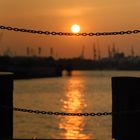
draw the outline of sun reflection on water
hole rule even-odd
[[[67,112],[72,112],[74,113],[83,112],[84,108],[85,110],[86,104],[84,99],[85,93],[85,89],[84,80],[82,79],[76,79],[70,78],[66,85],[65,86],[65,96],[62,101],[63,106],[62,107],[62,111]],[[61,135],[62,135],[64,139],[89,139],[90,137],[90,135],[85,133],[84,131],[85,121],[85,117],[71,116],[64,116],[63,118],[62,116],[59,126],[59,128],[64,131],[63,132]]]

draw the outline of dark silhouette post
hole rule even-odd
[[[114,138],[117,140],[140,140],[139,128],[140,126],[140,78],[132,77],[113,77],[112,80],[112,112],[114,112],[113,116],[112,117],[112,138]],[[115,113],[116,112],[118,113]]]
[[[69,76],[73,75],[72,74],[73,67],[71,63],[67,63],[66,67],[65,65],[65,69],[67,72],[68,77]]]
[[[4,140],[5,139],[12,139],[13,137],[13,108],[12,110],[13,106],[13,78],[11,73],[1,73],[0,71],[0,139]],[[12,108],[7,108],[10,107]]]

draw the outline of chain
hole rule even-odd
[[[0,25],[0,29],[5,30],[13,31],[18,32],[23,32],[37,34],[52,35],[67,36],[100,36],[115,35],[123,35],[127,34],[127,35],[131,34],[135,34],[140,33],[140,30],[130,30],[126,31],[110,32],[100,32],[92,33],[94,32],[84,33],[75,33],[63,32],[59,32],[51,31],[53,32],[48,31],[34,30],[30,29],[26,29],[13,27]]]
[[[31,113],[39,114],[46,115],[50,115],[65,116],[105,116],[112,115],[112,113],[110,112],[106,112],[100,113],[102,112],[94,113],[73,113],[59,112],[45,111],[35,110],[29,109],[17,108],[13,108],[14,111],[26,112]]]
[[[123,114],[127,115],[125,114],[130,115],[134,115],[138,113],[140,113],[140,110],[128,110],[116,112],[101,112],[93,113],[95,112],[89,113],[73,113],[59,112],[45,111],[35,110],[29,109],[19,108],[13,107],[15,108],[11,108],[15,111],[17,111],[30,113],[39,114],[46,115],[50,115],[65,116],[102,116],[117,115],[125,115]]]
[[[48,115],[64,116],[102,116],[117,115],[121,115],[125,114],[132,115],[139,113],[140,113],[140,110],[130,110],[115,112],[101,112],[93,113],[95,112],[89,113],[74,113],[64,112],[60,112],[44,111],[30,109],[20,108],[14,107],[0,106],[0,108],[9,109],[11,109],[15,111],[24,112],[37,114]]]
[[[91,113],[73,113],[59,112],[45,111],[36,110],[30,109],[20,108],[14,107],[0,106],[1,108],[8,109],[13,109],[15,111],[24,112],[38,114],[46,115],[50,115],[65,116],[105,116],[112,115],[112,113],[110,112],[105,112]]]

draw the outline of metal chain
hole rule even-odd
[[[91,113],[73,113],[63,112],[59,112],[45,111],[36,110],[30,109],[21,108],[13,107],[4,106],[0,106],[0,108],[9,109],[11,109],[15,111],[24,112],[38,114],[46,115],[50,115],[65,116],[105,116],[112,115],[112,113],[110,112],[105,112]]]
[[[26,29],[13,27],[0,25],[0,29],[5,30],[13,31],[18,32],[23,32],[37,34],[52,35],[67,36],[100,36],[115,35],[123,35],[127,34],[127,35],[131,34],[135,34],[140,33],[140,30],[139,29],[135,30],[122,31],[114,32],[100,32],[92,33],[94,32],[84,33],[74,33],[64,32],[60,32],[50,31],[52,32],[48,31],[44,31],[38,30]]]
[[[36,110],[28,109],[18,108],[14,107],[13,110],[16,111],[25,112],[37,114],[47,115],[51,115],[64,116],[105,116],[112,115],[112,113],[110,112],[105,112],[101,113],[103,112],[93,113],[73,113],[59,112],[45,111]]]
[[[48,115],[64,116],[102,116],[117,115],[124,115],[122,114],[133,115],[139,113],[140,113],[140,110],[128,110],[116,112],[101,112],[93,113],[95,112],[89,113],[76,113],[60,112],[44,111],[30,109],[20,108],[14,107],[0,106],[0,108],[9,109],[11,109],[15,111],[24,112],[37,114]]]
[[[11,108],[15,111],[17,111],[24,112],[37,114],[48,115],[67,116],[103,116],[118,115],[127,115],[125,114],[130,115],[137,115],[135,114],[140,113],[140,110],[128,110],[116,112],[101,112],[93,113],[95,112],[89,113],[75,113],[61,112],[44,111],[29,109],[19,108],[13,107],[15,108]]]

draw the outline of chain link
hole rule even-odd
[[[95,112],[89,113],[73,113],[59,112],[45,111],[36,110],[28,109],[18,108],[14,107],[16,108],[11,108],[15,111],[17,111],[24,112],[37,114],[48,115],[63,116],[103,116],[118,115],[127,115],[125,114],[130,115],[137,115],[135,114],[140,113],[140,110],[128,110],[116,112],[101,112],[93,113]],[[7,108],[6,106],[5,108]]]
[[[63,112],[59,112],[45,111],[36,110],[30,109],[21,108],[13,107],[4,106],[0,106],[0,108],[7,109],[11,109],[15,111],[24,112],[37,114],[48,115],[63,116],[105,116],[112,115],[112,112],[105,112],[91,113],[73,113]]]
[[[37,34],[52,35],[67,36],[100,36],[115,35],[123,35],[127,34],[127,35],[131,34],[135,34],[140,33],[140,30],[130,30],[126,31],[110,32],[102,32],[92,33],[94,32],[86,33],[73,33],[63,32],[59,32],[51,31],[53,32],[48,31],[44,31],[36,30],[26,29],[13,27],[0,25],[0,29],[2,30],[6,30],[18,32],[23,32]]]
[[[112,115],[112,113],[110,112],[105,112],[101,113],[103,112],[93,113],[73,113],[59,112],[45,111],[36,110],[28,109],[18,108],[14,107],[13,110],[16,111],[24,112],[37,114],[48,115],[64,116],[105,116]]]
[[[48,115],[63,116],[103,116],[118,115],[127,115],[125,114],[130,115],[137,115],[135,114],[140,113],[140,110],[128,110],[116,112],[101,112],[93,113],[95,112],[87,113],[74,113],[64,112],[60,112],[44,111],[30,109],[20,108],[14,107],[0,106],[0,108],[7,109],[11,109],[15,111],[24,112],[37,114]]]

